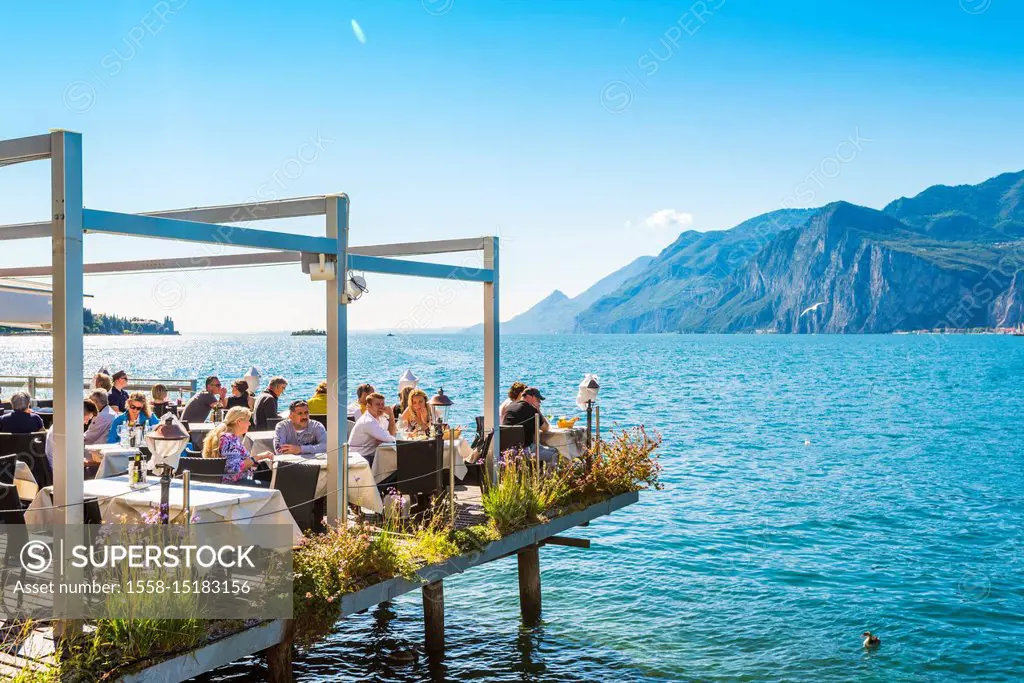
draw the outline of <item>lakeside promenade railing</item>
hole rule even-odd
[[[51,398],[54,384],[51,376],[0,376],[0,391],[4,396],[8,396],[14,391],[25,390],[35,399],[44,398]],[[149,392],[155,384],[162,384],[166,386],[169,394],[178,394],[182,399],[197,392],[198,380],[193,379],[133,378],[125,388],[129,391],[138,391]],[[83,390],[91,388],[92,378],[83,379]],[[39,390],[46,390],[46,396],[39,396]]]

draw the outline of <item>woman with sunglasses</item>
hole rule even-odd
[[[108,435],[108,444],[117,444],[120,440],[120,429],[123,425],[126,429],[145,424],[151,427],[158,423],[158,419],[152,415],[145,393],[137,392],[129,395],[126,404],[126,410],[112,421]]]

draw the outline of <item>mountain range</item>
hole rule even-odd
[[[901,197],[880,210],[839,201],[816,209],[783,209],[757,216],[725,231],[686,231],[655,257],[638,259],[571,300],[558,290],[502,327],[506,333],[534,332],[635,333],[690,332],[875,333],[922,329],[1014,326],[1024,322],[1024,171],[1002,174],[977,185],[933,186],[911,198]]]

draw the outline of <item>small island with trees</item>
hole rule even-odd
[[[314,329],[305,329],[292,332],[290,336],[326,336],[326,331],[319,329]]]

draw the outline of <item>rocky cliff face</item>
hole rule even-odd
[[[919,329],[1006,326],[1024,322],[1024,172],[999,176],[977,186],[933,187],[913,198],[901,198],[880,211],[841,202],[812,211],[790,211],[767,213],[728,231],[712,233],[685,232],[639,275],[577,315],[577,330],[584,332],[735,332],[749,331],[861,333]]]

